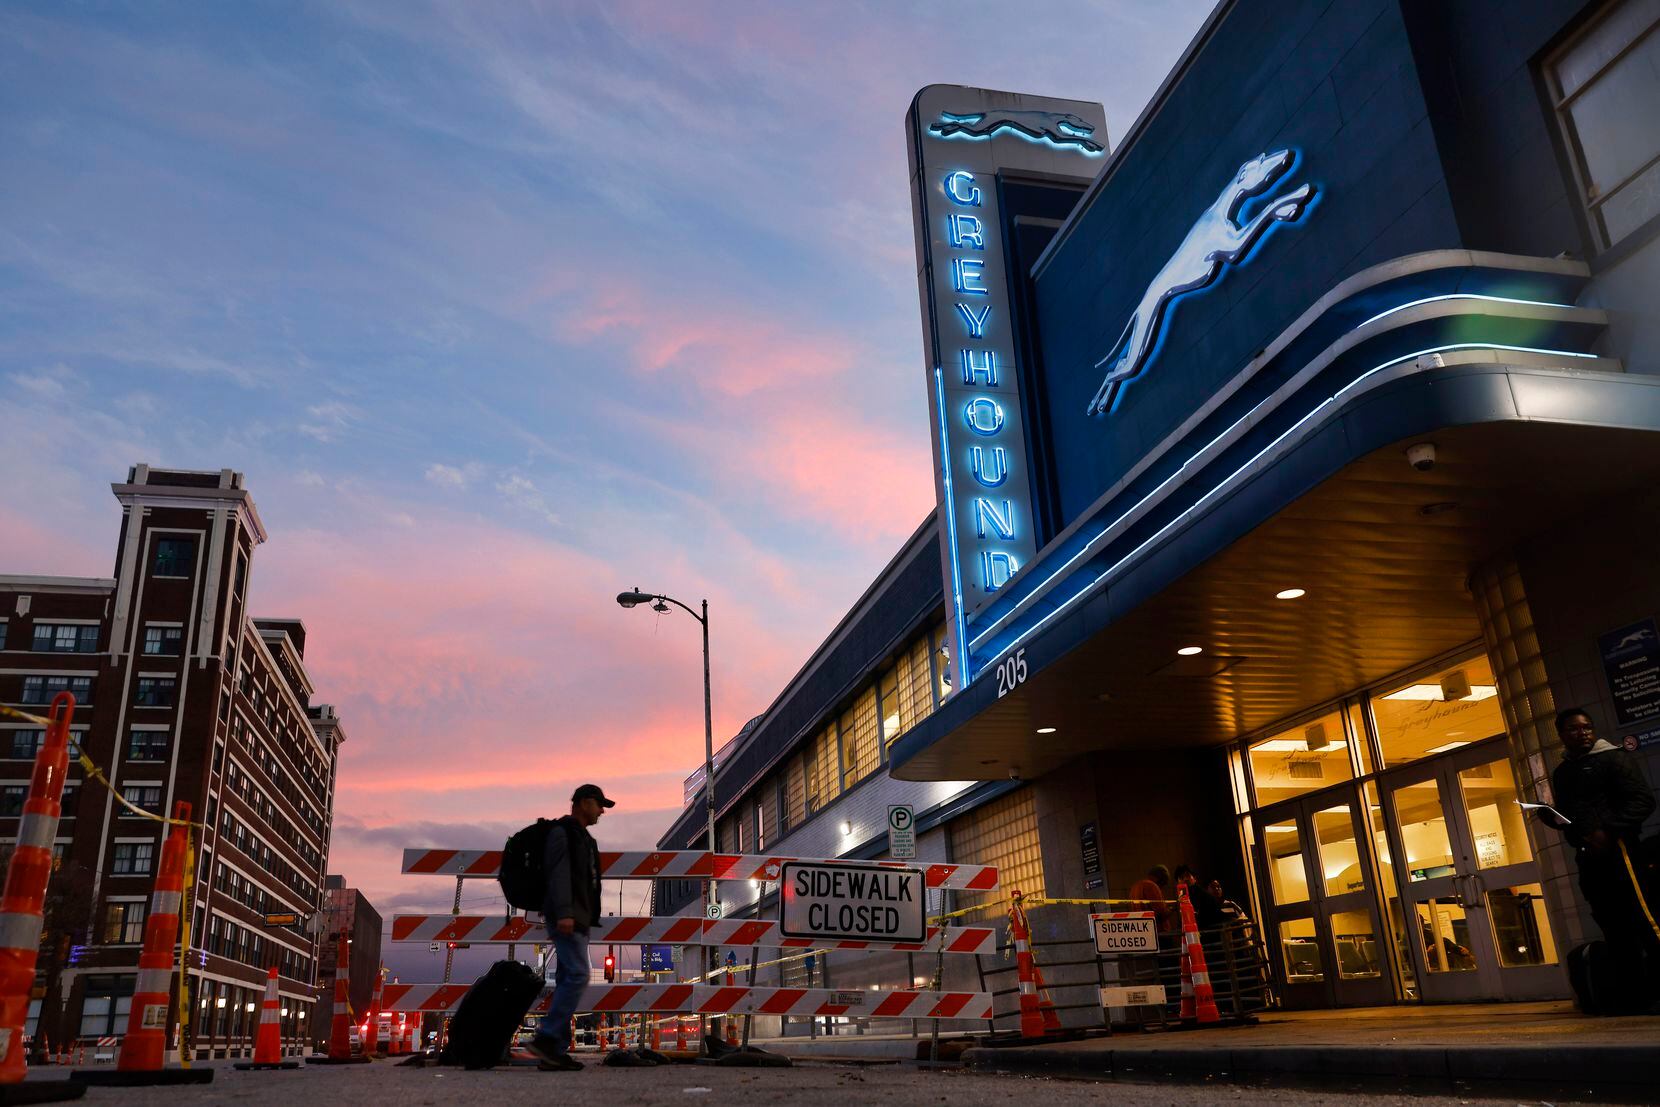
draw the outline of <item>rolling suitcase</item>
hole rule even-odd
[[[516,1031],[543,988],[544,980],[535,970],[520,961],[504,960],[494,964],[479,978],[462,999],[451,1019],[448,1041],[439,1058],[441,1064],[460,1065],[470,1070],[489,1068],[503,1061]]]

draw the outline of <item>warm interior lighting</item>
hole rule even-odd
[[[1036,733],[1042,735],[1057,733],[1057,728],[1052,726],[1037,728]]]
[[[1438,684],[1415,684],[1383,696],[1383,699],[1393,701],[1443,701],[1448,699],[1442,686]],[[1472,702],[1486,700],[1497,695],[1496,685],[1472,685],[1468,696],[1458,698]]]
[[[1287,825],[1272,825],[1265,828],[1265,833],[1295,833],[1297,829],[1293,826]]]
[[[1277,738],[1266,741],[1251,747],[1251,753],[1272,752],[1326,753],[1346,748],[1348,743],[1344,740],[1339,740],[1315,749],[1310,749],[1304,739]]]
[[[1307,592],[1301,588],[1289,588],[1277,592],[1275,598],[1282,600],[1290,600],[1303,597]]]
[[[1197,655],[1203,652],[1203,647],[1197,646],[1186,646],[1180,648],[1176,651],[1178,655],[1185,656],[1192,656]]]
[[[1425,752],[1428,754],[1438,754],[1446,752],[1469,745],[1467,741],[1457,741],[1455,740],[1430,749]]]

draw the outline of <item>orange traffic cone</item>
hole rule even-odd
[[[1016,956],[1019,993],[1021,1036],[1027,1038],[1042,1038],[1061,1029],[1058,1017],[1051,1003],[1041,997],[1043,982],[1031,951],[1029,926],[1022,905],[1022,895],[1017,889],[1011,892],[1010,921],[1011,936]]]
[[[348,991],[349,981],[349,963],[348,940],[343,933],[338,936],[331,1029],[327,1054],[307,1056],[307,1062],[314,1064],[341,1064],[368,1063],[368,1057],[354,1055],[352,1048],[353,1028]]]
[[[23,1044],[43,922],[42,909],[53,864],[52,852],[61,813],[61,799],[68,760],[69,725],[76,704],[73,695],[63,691],[53,698],[42,744],[36,754],[29,790],[22,811],[0,901],[0,1088],[22,1083],[26,1076],[26,1051]],[[43,1101],[77,1098],[80,1094],[68,1079],[45,1082],[30,1081],[30,1090],[46,1097]]]
[[[282,1049],[278,989],[278,969],[274,966],[269,969],[260,1022],[257,1031],[253,1061],[233,1064],[234,1068],[241,1070],[293,1069],[299,1067],[297,1062],[282,1060]]]
[[[1195,912],[1185,886],[1181,886],[1179,899],[1185,954],[1184,959],[1191,979],[1192,999],[1198,1023],[1202,1025],[1220,1022],[1220,1016],[1208,975],[1208,969],[1197,925]],[[1187,996],[1184,988],[1183,1017],[1189,1017]]]
[[[175,803],[172,829],[164,843],[144,930],[144,939],[126,1033],[121,1044],[116,1070],[77,1070],[76,1077],[86,1083],[123,1086],[212,1082],[213,1068],[166,1067],[164,1061],[168,1046],[170,997],[175,966],[174,950],[178,941],[191,804]]]

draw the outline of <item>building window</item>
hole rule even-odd
[[[161,810],[161,785],[128,785],[122,788],[122,797],[131,805],[147,812],[159,814]],[[129,810],[123,810],[123,817],[139,818]]]
[[[1560,129],[1572,163],[1575,181],[1599,251],[1609,248],[1660,215],[1660,113],[1637,109],[1635,105],[1660,103],[1660,9],[1639,0],[1624,0],[1607,6],[1599,17],[1546,61],[1545,75]]]
[[[1455,749],[1506,733],[1491,667],[1484,656],[1475,656],[1449,669],[1425,675],[1370,699],[1383,769]]]
[[[95,625],[36,623],[33,628],[32,649],[37,652],[73,653],[96,653],[99,627]]]
[[[137,761],[161,761],[166,759],[168,738],[166,731],[140,730],[132,730],[129,734],[127,753],[128,760]]]
[[[73,695],[78,705],[90,704],[92,677],[50,676],[25,676],[21,702],[26,705],[33,704],[47,704],[59,693],[67,691]]]
[[[11,730],[5,746],[7,758],[17,760],[34,760],[44,742],[45,731],[41,728]]]
[[[6,647],[8,622],[4,619],[0,619],[0,650],[4,650]]]
[[[144,655],[159,656],[175,656],[179,655],[183,628],[171,626],[152,626],[145,627],[142,651]]]
[[[135,705],[143,707],[173,707],[176,689],[176,681],[172,678],[154,678],[144,677],[139,679],[135,699]]]
[[[84,1038],[96,1038],[125,1034],[129,1020],[131,998],[137,978],[133,975],[113,976],[88,976],[81,1012],[79,1035]]]
[[[75,806],[79,794],[80,782],[76,781],[66,781],[60,800],[61,812],[61,818],[67,819],[75,817]]]
[[[111,875],[148,875],[152,870],[154,851],[154,842],[116,842],[113,847]]]
[[[1343,713],[1335,711],[1252,742],[1248,748],[1248,757],[1257,805],[1267,805],[1353,779],[1350,738],[1345,730]]]
[[[107,944],[125,943],[134,944],[142,942],[146,908],[144,901],[116,901],[107,903],[104,924],[102,941]]]
[[[11,818],[21,817],[28,792],[28,784],[6,784],[0,786],[0,817]]]
[[[1045,887],[1033,791],[1031,787],[1023,787],[972,811],[948,824],[952,859],[959,864],[996,865],[999,875],[999,888],[1005,890],[1017,889],[1026,896],[1042,898]],[[958,909],[986,904],[1007,893],[1003,890],[986,893],[956,893],[956,904]]]
[[[165,537],[157,539],[154,551],[153,575],[163,577],[187,577],[192,573],[194,557],[194,540],[189,538],[172,538]]]

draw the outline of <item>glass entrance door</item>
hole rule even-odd
[[[1348,785],[1270,808],[1258,813],[1260,860],[1272,898],[1264,937],[1275,955],[1277,975],[1282,982],[1288,1007],[1364,1006],[1394,1002],[1394,996],[1378,938],[1379,928],[1355,789]]]
[[[1380,780],[1388,831],[1389,857],[1379,857],[1386,880],[1393,878],[1400,895],[1406,953],[1410,956],[1423,1000],[1435,1002],[1544,998],[1562,995],[1562,974],[1516,787],[1503,739],[1475,745],[1386,774]]]

